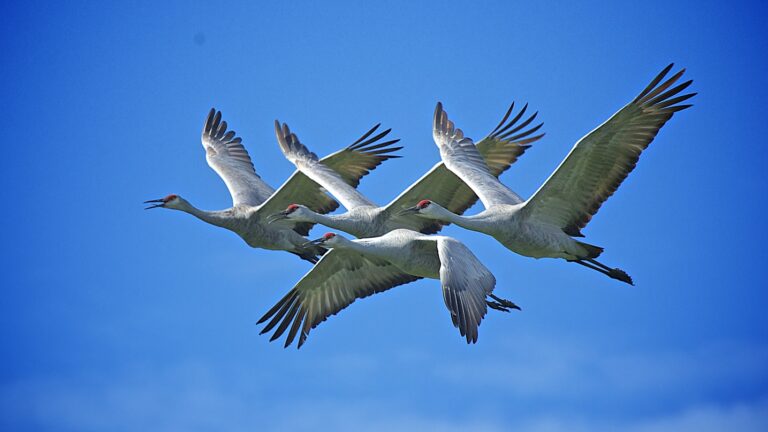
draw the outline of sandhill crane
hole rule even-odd
[[[515,253],[536,258],[546,257],[561,258],[572,261],[632,285],[632,280],[623,270],[611,268],[595,260],[604,249],[571,238],[583,236],[580,230],[585,226],[607,198],[611,196],[635,166],[642,151],[649,145],[660,129],[675,113],[692,106],[680,103],[692,97],[695,93],[677,96],[693,82],[689,80],[670,89],[684,73],[684,69],[659,85],[673,66],[669,65],[633,100],[604,123],[577,142],[569,154],[536,193],[525,202],[490,173],[471,139],[464,137],[461,129],[456,129],[439,102],[434,115],[433,134],[444,163],[476,192],[486,209],[477,215],[462,217],[428,199],[405,211],[430,219],[454,223],[464,228],[489,234]]]
[[[386,206],[382,207],[377,206],[353,187],[343,182],[340,177],[304,145],[286,125],[275,121],[275,131],[281,148],[285,156],[303,173],[321,185],[346,207],[348,212],[335,215],[322,215],[299,203],[293,203],[283,211],[272,216],[269,221],[286,220],[317,223],[352,234],[360,238],[380,236],[399,228],[410,229],[427,234],[437,233],[444,224],[414,216],[401,214],[401,210],[410,205],[417,199],[426,197],[445,206],[455,213],[462,213],[476,202],[478,196],[441,162],[435,165],[432,169]],[[517,125],[527,110],[527,104],[507,123],[514,108],[514,102],[501,121],[489,136],[478,142],[477,147],[493,175],[498,176],[517,160],[531,144],[541,138],[543,134],[531,136],[541,128],[542,124],[525,129],[536,117],[538,113],[533,114]]]
[[[290,326],[284,347],[288,347],[299,334],[297,349],[301,347],[312,329],[356,300],[423,278],[440,279],[444,301],[450,313],[452,321],[469,343],[476,343],[478,336],[478,327],[487,310],[486,305],[508,313],[510,309],[520,309],[515,304],[492,294],[495,284],[495,278],[464,244],[450,237],[424,235],[411,230],[397,229],[379,237],[351,240],[334,233],[328,233],[310,243],[332,249],[274,306],[257,323],[261,324],[270,319],[260,334],[268,332],[278,325],[270,340],[278,339]]]
[[[212,108],[203,127],[202,140],[208,164],[224,181],[232,197],[234,207],[220,211],[206,211],[197,209],[179,195],[173,194],[161,199],[145,201],[154,204],[146,208],[167,208],[186,212],[206,222],[236,232],[250,247],[274,250],[285,250],[313,263],[317,262],[317,256],[325,251],[320,247],[308,245],[305,236],[313,225],[309,223],[298,223],[290,225],[271,225],[266,222],[266,218],[293,202],[301,202],[319,213],[325,213],[337,209],[338,203],[329,197],[320,186],[298,170],[276,191],[266,183],[256,174],[251,158],[234,131],[228,130],[226,121],[221,121],[221,112]],[[389,133],[389,129],[371,137],[380,125],[376,125],[353,144],[322,159],[324,164],[336,171],[345,184],[357,186],[359,180],[382,162],[395,156],[390,153],[401,148],[391,146],[399,140],[378,142]]]

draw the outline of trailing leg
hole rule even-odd
[[[617,268],[611,268],[591,258],[587,258],[572,261],[574,262],[591,269],[595,270],[604,274],[614,279],[616,279],[631,285],[634,285],[632,278],[628,274],[622,270]]]
[[[510,309],[514,309],[521,310],[521,308],[512,302],[508,300],[499,297],[493,294],[489,294],[488,296],[495,301],[486,300],[486,304],[491,308],[497,310],[505,312],[510,312]]]

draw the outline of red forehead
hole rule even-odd
[[[177,195],[175,194],[171,194],[167,196],[163,199],[166,202],[170,201],[177,198]]]
[[[417,207],[419,208],[423,208],[430,204],[432,202],[429,200],[422,200],[418,202]]]
[[[287,211],[290,212],[294,211],[300,207],[296,204],[291,204],[287,207]]]
[[[327,240],[328,239],[332,238],[336,236],[336,234],[331,232],[329,232],[325,234],[324,233],[323,238]]]

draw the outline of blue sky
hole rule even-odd
[[[725,7],[719,2],[631,2],[609,5],[588,1],[575,3],[513,2],[242,3],[147,2],[8,5],[0,36],[4,67],[0,69],[6,150],[0,171],[3,226],[0,319],[0,428],[4,430],[120,431],[307,430],[510,430],[538,432],[621,430],[640,432],[668,431],[768,430],[768,295],[764,276],[767,146],[765,112],[768,39],[764,29],[765,6],[756,2]],[[220,209],[231,205],[225,186],[206,165],[198,137],[209,107],[216,106],[243,139],[261,176],[276,187],[293,171],[276,146],[271,122],[286,121],[317,154],[335,152],[379,121],[403,141],[403,158],[385,163],[361,183],[362,191],[381,204],[391,199],[440,159],[431,137],[431,114],[438,99],[467,135],[479,138],[491,130],[513,99],[539,110],[546,134],[502,179],[526,197],[547,177],[575,141],[633,98],[667,63],[674,61],[694,80],[695,107],[677,115],[664,127],[633,173],[584,230],[588,241],[607,248],[602,261],[626,269],[637,282],[633,288],[569,263],[516,256],[491,239],[450,226],[444,232],[466,242],[498,277],[497,293],[522,305],[522,313],[490,314],[480,328],[480,343],[469,347],[451,325],[436,281],[420,281],[356,303],[315,330],[301,351],[283,349],[259,334],[255,321],[310,268],[290,254],[248,248],[238,237],[175,211],[143,211],[141,201],[177,192],[202,209]]]

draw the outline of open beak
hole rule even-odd
[[[415,206],[411,207],[404,209],[397,213],[398,216],[408,215],[411,214],[416,213],[420,210]]]
[[[287,211],[281,211],[283,212],[279,212],[272,215],[267,218],[267,223],[270,224],[277,221],[285,219],[289,216],[288,215]]]
[[[144,204],[153,204],[153,205],[146,207],[145,210],[150,209],[161,207],[164,207],[165,203],[164,199],[157,199],[155,200],[149,200],[144,202]]]
[[[319,245],[323,243],[326,239],[322,237],[317,239],[309,241],[303,244],[302,247],[306,247],[312,245]]]

